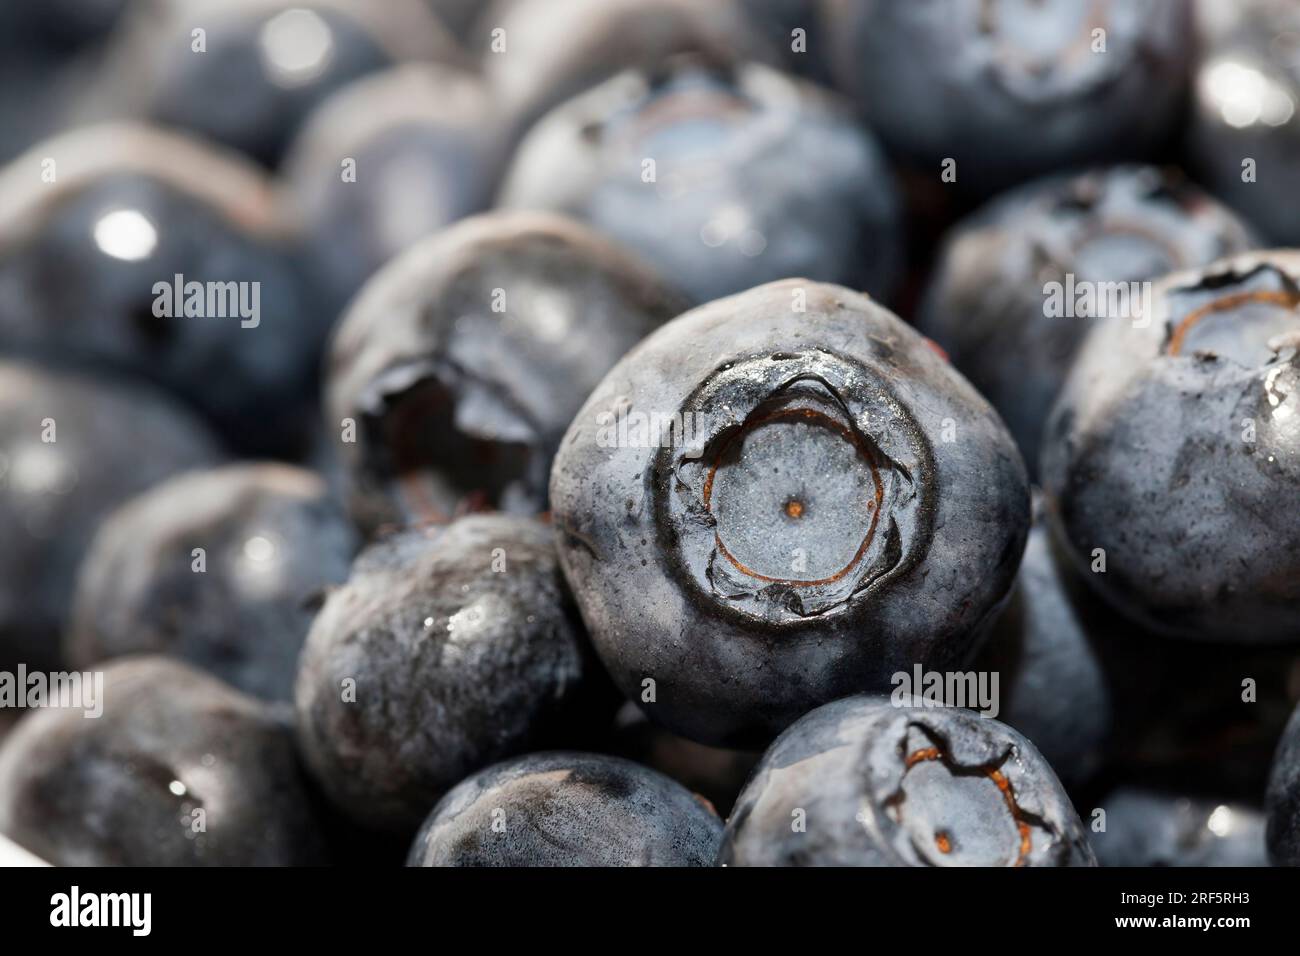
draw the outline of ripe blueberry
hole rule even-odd
[[[1099,865],[1108,867],[1157,866],[1190,867],[1221,866],[1267,866],[1263,815],[1255,807],[1199,796],[1191,796],[1138,786],[1123,786],[1103,798],[1097,807],[1105,811],[1105,830],[1093,828],[1089,835]]]
[[[409,855],[408,865],[433,867],[554,866],[707,866],[713,862],[723,824],[710,807],[683,787],[655,771],[615,757],[569,752],[549,752],[526,756],[492,766],[459,784],[442,799],[421,827]]]
[[[627,355],[594,391],[562,442],[552,475],[551,502],[561,540],[560,557],[598,651],[624,693],[668,729],[701,742],[734,747],[761,745],[810,708],[853,692],[890,690],[891,675],[919,663],[938,669],[966,660],[1012,584],[1029,524],[1029,495],[1023,463],[997,414],[916,332],[866,297],[837,286],[790,279],[703,306],[668,324]]]

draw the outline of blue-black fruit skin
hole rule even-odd
[[[870,132],[856,124],[844,104],[828,92],[757,63],[738,64],[683,58],[652,69],[626,71],[553,110],[532,129],[515,154],[498,199],[503,207],[549,209],[580,218],[638,253],[700,304],[794,275],[851,286],[887,301],[898,286],[902,269],[901,200],[887,162]],[[655,161],[654,179],[646,179],[647,156]]]
[[[1266,835],[1269,858],[1275,866],[1300,866],[1300,706],[1290,720],[1278,746],[1266,793],[1267,826]]]
[[[542,746],[566,745],[608,722],[617,704],[593,655],[558,568],[551,530],[535,518],[472,514],[443,527],[408,529],[381,540],[360,553],[347,583],[329,592],[302,650],[295,696],[299,742],[307,765],[326,794],[352,819],[369,827],[410,834],[441,795],[470,773],[503,758]]]
[[[116,661],[103,669],[102,716],[88,720],[78,708],[50,708],[29,712],[0,746],[0,831],[55,866],[266,866],[319,864],[324,859],[321,837],[295,750],[292,727],[280,711],[180,662],[152,655]]]
[[[1155,281],[1170,272],[1198,267],[1259,245],[1252,230],[1233,213],[1169,168],[1125,165],[1039,179],[994,199],[954,227],[944,241],[916,325],[943,348],[955,365],[998,410],[1015,437],[1032,475],[1037,471],[1045,419],[1069,371],[1074,356],[1093,320],[1085,316],[1047,314],[1047,282],[1065,283],[1069,274],[1079,283]],[[1126,236],[1149,241],[1154,254],[1144,260],[1118,251],[1095,263],[1084,256],[1090,242]]]
[[[32,668],[58,669],[63,662],[60,641],[70,612],[78,570],[98,525],[118,506],[155,483],[183,471],[219,464],[225,454],[219,442],[195,415],[151,387],[82,369],[58,368],[4,358],[0,363],[0,456],[7,464],[8,479],[0,482],[0,646],[0,668],[10,670],[21,662]],[[30,455],[35,461],[38,488],[15,478]],[[51,442],[42,441],[52,423]]]
[[[1013,39],[997,35],[998,17],[1020,17],[1019,30],[1030,28],[1023,12],[978,0],[945,0],[923,3],[895,3],[890,0],[834,0],[826,5],[830,53],[839,87],[852,99],[890,152],[928,174],[954,173],[952,188],[968,196],[982,197],[1048,172],[1106,162],[1155,159],[1175,132],[1187,93],[1194,40],[1192,4],[1183,0],[1142,0],[1109,6],[1094,25],[1078,4],[1042,5],[1043,16],[1058,10],[1077,20],[1076,49],[1046,57],[1019,54]],[[1096,28],[1104,32],[1105,52],[1095,51]]]
[[[1260,303],[1231,306],[1238,293],[1296,297],[1300,255],[1287,250],[1244,254],[1157,282],[1149,306],[1131,318],[1110,317],[1095,324],[1048,419],[1041,472],[1053,529],[1083,578],[1107,601],[1145,628],[1174,637],[1259,644],[1295,642],[1300,633],[1300,512],[1291,506],[1300,491],[1300,415],[1294,414],[1300,385],[1300,325],[1288,307]],[[1215,301],[1226,305],[1191,327],[1186,349],[1173,351],[1176,327]],[[1257,322],[1236,321],[1243,308],[1253,309]],[[1092,571],[1104,552],[1105,573]]]
[[[701,307],[666,325],[627,355],[596,388],[569,428],[551,474],[551,503],[565,571],[598,653],[624,694],[664,727],[705,744],[757,749],[812,707],[858,692],[892,690],[891,675],[915,665],[941,669],[967,662],[1012,585],[1030,523],[1030,495],[1023,462],[997,414],[916,332],[867,297],[838,286],[788,279]],[[899,543],[907,555],[881,580],[827,610],[772,625],[736,610],[703,580],[682,572],[674,536],[695,525],[661,517],[661,508],[678,501],[663,455],[681,453],[632,441],[602,448],[601,428],[629,408],[667,417],[686,409],[703,382],[741,373],[751,359],[755,368],[782,375],[781,368],[821,363],[856,368],[859,384],[841,400],[876,400],[887,388],[894,396],[880,407],[881,423],[865,426],[866,436],[908,444],[917,453],[918,524]],[[770,386],[739,383],[756,405]],[[957,427],[958,441],[943,441],[944,421]],[[806,296],[806,312],[791,308],[799,296]],[[646,700],[647,679],[654,683],[654,702]]]
[[[1256,807],[1201,796],[1131,785],[1117,788],[1098,801],[1097,808],[1105,811],[1105,830],[1090,828],[1088,835],[1099,865],[1109,867],[1140,867],[1269,866],[1265,845],[1265,818]]]
[[[323,482],[312,473],[284,464],[240,464],[183,474],[159,484],[121,506],[104,522],[83,559],[65,644],[69,663],[80,668],[132,653],[162,653],[179,657],[252,695],[269,700],[291,701],[300,647],[327,588],[344,582],[359,541],[342,507],[329,496]],[[203,551],[201,571],[196,569],[195,548]]]
[[[0,344],[7,350],[123,371],[167,388],[203,413],[234,449],[253,455],[292,454],[304,443],[303,426],[314,404],[318,361],[329,326],[314,307],[293,242],[276,219],[270,181],[243,160],[171,132],[136,124],[111,124],[76,130],[44,141],[6,167],[0,184],[5,240],[0,246]],[[95,236],[102,216],[117,209],[140,213],[152,228],[152,243],[131,251],[136,260],[110,255]],[[31,188],[31,170],[49,159],[57,178],[39,189]],[[201,283],[199,314],[185,313],[194,283]],[[181,302],[175,302],[179,274]]]
[[[412,246],[368,281],[334,332],[326,381],[327,429],[335,435],[344,421],[355,423],[355,440],[336,443],[345,471],[349,507],[356,522],[369,536],[385,526],[448,518],[478,494],[497,510],[523,515],[545,512],[551,460],[572,417],[611,366],[648,333],[686,309],[688,301],[648,265],[588,227],[552,214],[498,211],[466,219]],[[421,446],[415,464],[401,462],[402,449],[438,429],[478,444],[475,451],[449,453],[446,441],[433,448]],[[491,487],[490,462],[509,460],[511,451],[522,451],[523,465]],[[410,407],[428,387],[445,393],[438,408]],[[421,489],[420,504],[413,508],[408,490],[413,483]],[[469,487],[458,485],[457,469],[470,470]],[[488,466],[473,458],[478,450],[490,452]]]
[[[434,867],[619,866],[699,867],[712,865],[722,833],[722,821],[704,801],[664,775],[617,757],[573,752],[536,753],[492,766],[458,784],[437,804],[419,830],[408,856],[408,865]]]
[[[1193,94],[1186,150],[1186,163],[1200,181],[1259,228],[1275,245],[1300,245],[1300,224],[1291,209],[1291,198],[1300,190],[1300,115],[1294,108],[1300,101],[1300,76],[1289,41],[1300,28],[1300,12],[1291,0],[1249,0],[1243,3],[1219,4],[1203,0],[1200,11],[1206,20],[1192,88]],[[1247,94],[1245,122],[1239,111],[1242,105],[1234,78],[1245,75],[1248,83],[1260,83],[1268,93]],[[1253,160],[1255,177],[1246,178],[1243,162]],[[1273,110],[1271,115],[1248,113],[1252,107]],[[1211,16],[1226,22],[1211,25]]]
[[[727,866],[908,866],[931,865],[891,816],[891,806],[907,813],[906,798],[899,802],[909,732],[919,727],[963,767],[999,767],[1023,815],[1035,820],[1029,851],[1019,866],[1095,866],[1083,825],[1050,766],[1026,738],[1000,722],[961,708],[904,708],[894,706],[889,697],[862,695],[839,700],[815,709],[784,731],[764,754],[729,817],[717,863]],[[958,842],[965,811],[960,793],[954,790],[947,812]],[[1005,860],[981,860],[980,866],[1015,861],[1017,844],[1012,840]],[[969,818],[965,822],[979,827],[984,821]]]

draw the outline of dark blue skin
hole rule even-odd
[[[925,0],[898,4],[890,0],[827,0],[825,26],[837,79],[891,152],[938,179],[943,159],[956,159],[954,190],[979,197],[1044,173],[1116,160],[1152,158],[1174,131],[1188,84],[1193,37],[1192,4],[1186,0],[1051,0],[1029,4],[1020,0]],[[1105,31],[1105,52],[1094,52],[1094,29]]]
[[[302,121],[330,93],[359,77],[406,59],[456,60],[459,55],[452,40],[421,0],[388,0],[381,4],[335,0],[170,0],[160,9],[144,4],[126,24],[112,48],[99,99],[90,109],[142,117],[190,132],[242,152],[269,167],[276,167]],[[192,30],[206,29],[206,53],[194,52]]]
[[[686,308],[686,301],[645,265],[594,231],[555,215],[497,212],[464,221],[411,247],[368,281],[335,332],[327,378],[327,423],[346,471],[349,502],[356,522],[370,533],[383,526],[438,521],[485,506],[523,515],[544,512],[551,460],[572,417],[608,369],[642,337]],[[355,422],[355,441],[341,441],[345,421]]]
[[[1278,746],[1266,794],[1267,824],[1266,836],[1269,858],[1275,866],[1300,866],[1300,706],[1291,718]]]
[[[130,653],[172,654],[216,675],[246,693],[273,700],[292,700],[299,651],[326,588],[344,582],[358,541],[345,513],[316,474],[286,465],[244,464],[184,474],[157,485],[119,508],[103,523],[83,562],[66,642],[68,661],[80,668]],[[195,548],[205,551],[203,573],[194,571]]]
[[[238,450],[259,454],[290,454],[306,443],[305,427],[313,404],[318,360],[329,323],[314,307],[274,204],[268,181],[249,164],[188,139],[148,127],[112,125],[75,131],[46,141],[8,166],[0,180],[0,233],[0,344],[7,348],[118,368],[166,386],[203,411]],[[243,318],[236,298],[213,302],[215,314],[192,315],[176,314],[174,295],[166,293],[171,315],[159,303],[159,282],[173,288],[177,273],[187,282],[240,283],[250,312],[256,282],[258,315]],[[55,182],[40,185],[44,160],[54,161]],[[131,216],[124,226],[111,217]]]
[[[564,568],[598,652],[624,693],[662,726],[703,743],[738,748],[760,747],[810,708],[853,692],[890,690],[891,675],[918,662],[937,669],[963,662],[974,652],[1013,581],[1029,525],[1029,493],[1022,461],[996,413],[915,331],[869,299],[842,287],[788,279],[695,309],[654,333],[613,368],[574,419],[552,470],[551,501]],[[662,427],[638,426],[635,415],[656,416]]]
[[[281,713],[184,664],[163,657],[145,656],[117,662],[103,670],[103,714],[87,720],[80,709],[50,708],[29,712],[0,746],[0,831],[50,863],[63,866],[266,866],[319,864],[324,859],[320,833],[294,749],[292,730]]]
[[[537,753],[493,766],[457,785],[438,803],[420,829],[409,854],[408,866],[440,867],[708,866],[715,857],[723,823],[703,800],[660,773],[619,758],[574,752]]]
[[[1111,867],[1156,867],[1267,866],[1264,817],[1257,808],[1234,802],[1126,785],[1106,795],[1096,806],[1106,812],[1104,833],[1089,827],[1089,839],[1099,865]]]
[[[725,59],[681,58],[650,69],[626,71],[558,108],[538,123],[518,148],[499,200],[506,207],[552,209],[583,219],[641,254],[700,303],[796,275],[843,284],[886,299],[896,287],[901,266],[901,236],[897,188],[874,138],[852,121],[842,103],[810,84],[784,76],[756,63],[735,64]],[[647,158],[655,162],[653,181],[645,182]]]
[[[78,569],[99,523],[121,503],[176,472],[217,464],[224,456],[219,444],[200,421],[154,389],[79,372],[59,371],[6,359],[0,362],[0,539],[6,543],[0,550],[0,669],[11,669],[21,661],[33,668],[57,668],[61,663],[60,636],[70,611]],[[43,442],[47,420],[52,420],[55,441]]]
[[[472,74],[437,64],[422,63],[403,66],[358,80],[327,100],[311,117],[286,158],[283,169],[286,214],[292,217],[302,238],[318,298],[328,315],[339,315],[367,278],[386,262],[423,237],[489,206],[503,162],[503,132],[495,121],[495,109],[481,81]],[[343,181],[341,165],[345,159],[355,162],[355,181]]]
[[[1194,100],[1188,142],[1188,164],[1209,188],[1239,211],[1278,245],[1292,246],[1300,243],[1300,224],[1291,209],[1291,199],[1300,189],[1300,117],[1295,109],[1300,102],[1300,63],[1293,41],[1300,29],[1300,8],[1288,0],[1251,0],[1233,4],[1201,3],[1201,11],[1206,25],[1192,86]],[[1243,161],[1248,158],[1254,161],[1254,179],[1243,182]]]
[[[1009,727],[966,710],[895,707],[887,697],[861,696],[843,699],[814,710],[787,729],[764,754],[730,816],[717,862],[729,866],[1094,866],[1084,827],[1051,768],[1028,740]]]
[[[1171,636],[1229,642],[1282,644],[1300,637],[1300,512],[1290,506],[1300,493],[1300,256],[1291,252],[1249,253],[1193,272],[1176,274],[1156,286],[1150,313],[1099,322],[1091,332],[1047,424],[1042,474],[1051,516],[1074,564],[1097,592],[1134,621]],[[1106,573],[1091,573],[1097,548],[1106,552]]]
[[[688,53],[780,63],[780,51],[749,23],[744,5],[734,0],[574,0],[498,0],[486,7],[477,30],[483,71],[517,139],[552,108],[628,69],[652,70],[672,56]],[[506,48],[493,51],[491,30],[505,30]]]
[[[1015,436],[1032,474],[1036,473],[1043,425],[1078,347],[1094,320],[1085,316],[1046,314],[1046,282],[1066,283],[1134,282],[1152,280],[1255,247],[1254,236],[1243,222],[1173,170],[1136,166],[1122,166],[1034,182],[994,200],[952,230],[942,249],[916,326],[945,349],[953,362],[996,407]]]
[[[505,757],[544,745],[567,744],[604,726],[613,710],[613,697],[586,645],[580,621],[564,589],[549,529],[535,519],[473,514],[444,527],[415,528],[393,535],[362,552],[347,583],[331,591],[313,625],[302,653],[295,696],[300,744],[307,765],[327,795],[351,818],[370,827],[409,835],[441,795],[468,774]],[[345,693],[350,680],[356,693]]]

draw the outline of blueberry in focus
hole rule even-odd
[[[244,161],[172,134],[137,125],[111,125],[76,130],[40,144],[5,167],[0,182],[0,341],[5,348],[118,368],[162,384],[204,412],[236,449],[255,453],[292,453],[314,399],[317,363],[329,323],[314,310],[286,234],[278,220],[268,180]]]
[[[764,755],[729,818],[718,860],[728,866],[1088,866],[1094,863],[1083,826],[1050,766],[1026,738],[995,720],[959,708],[896,707],[885,697],[857,696],[816,708],[786,730]]]
[[[666,728],[703,743],[738,748],[761,746],[810,708],[854,692],[890,690],[892,674],[921,665],[938,670],[967,660],[1012,585],[1029,525],[1029,493],[1023,463],[997,413],[916,332],[864,295],[836,286],[789,279],[700,307],[654,333],[611,370],[573,421],[552,471],[551,501],[564,569],[599,654],[625,695]]]
[[[458,512],[492,506],[504,511],[533,514],[545,510],[550,461],[570,420],[590,392],[619,357],[654,328],[683,311],[686,302],[647,267],[586,227],[547,214],[495,213],[467,220],[410,248],[371,279],[346,314],[334,337],[327,379],[328,426],[345,439],[337,444],[348,478],[348,498],[357,523],[371,531],[382,525],[445,519]]]
[[[455,44],[421,0],[212,0],[164,0],[156,4],[140,4],[132,13],[109,54],[102,92],[85,109],[87,113],[138,117],[183,130],[244,153],[268,167],[276,167],[302,120],[329,94],[354,79],[406,60],[429,59],[453,63],[458,57]]]
[[[331,591],[313,625],[302,653],[296,695],[299,736],[306,762],[327,794],[354,819],[377,829],[414,829],[444,792],[468,774],[501,759],[606,721],[613,709],[599,667],[587,650],[580,620],[564,588],[549,528],[532,518],[473,514],[447,526],[413,529],[390,536],[361,553],[346,584]]]
[[[1017,440],[1032,473],[1037,469],[1041,436],[1046,416],[1067,374],[1075,352],[1095,317],[1104,314],[1114,300],[1123,309],[1126,299],[1112,296],[1111,289],[1126,296],[1135,284],[1251,249],[1256,244],[1249,229],[1232,213],[1168,168],[1122,166],[1032,183],[996,199],[950,232],[940,253],[928,296],[916,325],[945,349],[954,363],[996,407]]]
[[[406,65],[356,81],[330,98],[312,116],[287,156],[282,172],[289,215],[293,216],[310,261],[313,283],[328,315],[338,315],[370,274],[414,242],[490,204],[502,163],[503,135],[493,122],[493,105],[479,78],[450,66],[423,63]]]
[[[1194,75],[1192,116],[1188,138],[1188,162],[1205,184],[1279,244],[1300,244],[1300,223],[1294,213],[1293,198],[1300,189],[1300,115],[1300,8],[1289,0],[1244,0],[1233,4],[1202,3],[1198,11],[1208,22]]]
[[[103,671],[102,716],[87,720],[80,708],[46,708],[28,713],[0,746],[0,832],[53,864],[66,866],[309,865],[321,862],[322,849],[294,749],[292,729],[277,711],[182,663],[150,655],[114,662]]]
[[[1102,798],[1097,808],[1105,811],[1105,831],[1090,830],[1089,837],[1099,865],[1110,867],[1147,867],[1268,866],[1264,835],[1265,819],[1258,809],[1246,805],[1198,796],[1187,796],[1139,786],[1123,786]]]
[[[1300,511],[1293,507],[1300,489],[1300,256],[1292,252],[1249,253],[1162,280],[1135,318],[1106,318],[1093,327],[1049,419],[1044,439],[1043,478],[1053,520],[1080,574],[1111,604],[1149,629],[1174,636],[1252,643],[1296,641],[1300,634]]]
[[[683,57],[646,70],[624,72],[554,110],[538,123],[519,146],[498,201],[505,207],[551,209],[577,217],[635,250],[700,303],[767,282],[797,276],[845,284],[884,299],[895,288],[901,267],[899,204],[894,181],[876,143],[827,92],[757,64]]]
[[[1267,822],[1266,839],[1269,858],[1275,866],[1300,866],[1300,706],[1292,716],[1277,748],[1267,788],[1266,799]]]
[[[734,0],[573,0],[499,0],[486,8],[479,23],[482,69],[516,136],[524,132],[549,110],[627,69],[650,69],[675,55],[690,53],[716,57],[742,57],[775,63],[777,54],[746,20],[744,9]]]
[[[434,867],[708,866],[714,861],[723,823],[704,801],[667,777],[632,762],[613,757],[573,752],[549,752],[530,755],[495,765],[458,784],[438,804],[421,827],[410,852],[407,865]]]
[[[5,359],[0,362],[0,542],[0,670],[22,662],[33,668],[56,668],[60,660],[60,634],[69,612],[78,568],[98,524],[118,505],[156,482],[180,471],[216,464],[223,455],[217,442],[198,420],[164,396],[147,387]]]
[[[839,86],[853,98],[892,154],[938,177],[946,160],[956,160],[954,187],[969,195],[984,195],[1048,171],[1127,159],[1147,159],[1164,147],[1178,121],[1187,89],[1194,45],[1191,4],[1185,0],[1049,0],[1027,4],[1024,0],[938,0],[898,3],[887,0],[830,0],[825,29]]]
[[[103,522],[82,564],[67,639],[67,660],[77,668],[134,652],[177,656],[256,697],[291,701],[299,651],[326,587],[345,581],[356,545],[355,534],[342,510],[328,495],[324,483],[312,473],[286,465],[241,464],[183,474],[159,484],[120,507]]]

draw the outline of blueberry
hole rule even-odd
[[[893,706],[888,698],[858,695],[817,708],[787,729],[764,755],[729,818],[718,861],[727,866],[1086,866],[1094,864],[1082,824],[1049,765],[1027,739],[1003,724],[965,710]]]
[[[539,866],[704,866],[712,864],[723,825],[708,804],[662,774],[619,758],[572,752],[549,752],[526,756],[490,767],[459,784],[439,802],[420,829],[411,850],[407,865],[432,867]]]
[[[482,35],[484,73],[516,133],[522,133],[548,110],[630,68],[651,69],[674,55],[699,52],[710,56],[754,58],[773,63],[779,57],[745,19],[743,8],[734,0],[598,0],[500,0],[485,12],[477,30]]]
[[[1134,620],[1154,630],[1176,636],[1244,642],[1295,642],[1300,633],[1300,512],[1288,506],[1300,489],[1300,255],[1275,252],[1244,255],[1163,280],[1135,319],[1112,318],[1096,323],[1050,416],[1045,437],[1043,472],[1053,518],[1076,566],[1100,594]]]
[[[447,526],[409,530],[384,539],[361,554],[347,584],[331,592],[312,627],[302,653],[296,695],[300,740],[310,769],[333,800],[358,821],[383,829],[414,828],[445,791],[472,771],[543,742],[566,739],[608,711],[603,676],[587,651],[580,621],[564,588],[548,527],[533,519],[473,514]]]
[[[578,217],[639,252],[701,303],[773,280],[802,275],[863,289],[886,298],[895,286],[901,266],[899,207],[894,181],[872,137],[857,126],[828,94],[757,64],[738,65],[687,58],[647,71],[627,71],[556,109],[534,128],[518,149],[499,199],[507,207],[554,209]]]
[[[162,383],[205,412],[240,450],[269,453],[292,450],[313,397],[318,357],[329,325],[313,309],[276,216],[269,184],[254,168],[188,140],[145,127],[115,125],[75,131],[40,144],[8,166],[0,180],[0,229],[7,239],[0,250],[0,346],[118,367]]]
[[[300,228],[313,268],[313,279],[328,314],[336,316],[375,270],[418,239],[489,205],[502,161],[502,131],[495,129],[491,102],[480,80],[470,74],[436,64],[411,64],[357,81],[327,100],[309,121],[283,164],[288,204]]]
[[[497,213],[468,220],[414,246],[372,278],[344,318],[333,342],[327,399],[333,427],[343,429],[339,448],[349,475],[349,497],[356,520],[371,531],[382,524],[444,519],[455,512],[489,504],[510,512],[535,513],[544,510],[551,458],[573,414],[615,361],[644,335],[685,308],[684,301],[647,268],[589,229],[549,215]]]
[[[451,35],[463,42],[471,36],[480,17],[484,4],[483,0],[424,0]]]
[[[1025,2],[1021,0],[942,0],[899,4],[886,0],[837,0],[827,5],[825,33],[830,37],[833,66],[841,87],[853,97],[890,150],[938,178],[947,159],[955,160],[955,187],[968,194],[983,194],[1052,170],[1122,159],[1146,159],[1164,146],[1178,120],[1191,68],[1190,51],[1194,49],[1191,4],[1182,0],[1124,0]]]
[[[917,326],[944,347],[954,363],[1004,416],[1032,471],[1037,467],[1043,423],[1092,318],[1074,313],[1077,303],[1104,313],[1110,298],[1099,298],[1095,308],[1067,290],[1110,289],[1105,283],[1131,283],[1160,278],[1168,272],[1201,266],[1255,245],[1250,231],[1237,217],[1169,169],[1124,166],[1032,183],[997,199],[949,233]],[[1063,314],[1052,303],[1071,307]]]
[[[1194,76],[1192,120],[1189,135],[1189,161],[1201,178],[1219,195],[1240,211],[1279,244],[1300,244],[1300,224],[1291,209],[1292,198],[1300,188],[1300,117],[1295,113],[1300,96],[1300,10],[1291,0],[1252,0],[1239,4],[1200,4],[1206,20],[1225,21],[1206,31]]]
[[[78,668],[130,653],[165,653],[213,673],[248,694],[278,700],[291,700],[299,650],[312,620],[312,605],[328,586],[345,581],[356,544],[352,528],[317,476],[290,466],[245,464],[181,475],[157,485],[119,508],[103,523],[82,564],[66,646],[68,660]]]
[[[1111,867],[1141,867],[1267,866],[1263,815],[1254,807],[1197,796],[1187,796],[1127,785],[1107,795],[1098,806],[1105,811],[1105,831],[1092,830],[1089,837],[1099,865]]]
[[[81,709],[46,708],[28,713],[0,747],[0,831],[49,862],[64,866],[297,865],[319,863],[322,849],[294,751],[292,730],[276,711],[181,663],[158,657],[142,657],[111,664],[103,673],[102,717],[88,720]]]
[[[185,130],[240,151],[273,168],[307,113],[331,92],[358,77],[405,60],[430,59],[452,62],[458,58],[455,44],[421,0],[388,0],[381,4],[344,0],[171,0],[161,5],[141,5],[114,45],[103,82],[106,91],[85,109],[89,112],[126,113]]]
[[[1269,859],[1277,866],[1300,866],[1300,708],[1297,708],[1287,726],[1275,756],[1266,794],[1267,824],[1266,837]]]
[[[24,662],[33,667],[56,667],[59,661],[59,639],[72,597],[77,569],[99,522],[125,500],[173,473],[216,463],[222,455],[217,444],[200,423],[152,389],[0,359],[0,542],[0,668]]]
[[[853,692],[890,689],[891,675],[919,663],[937,669],[966,660],[1011,586],[1029,525],[1029,493],[1023,464],[997,414],[917,333],[865,296],[834,286],[789,279],[702,307],[665,326],[627,355],[595,390],[565,436],[552,473],[551,499],[564,569],[601,657],[624,693],[667,729],[704,743],[733,747],[761,745],[810,708]]]

